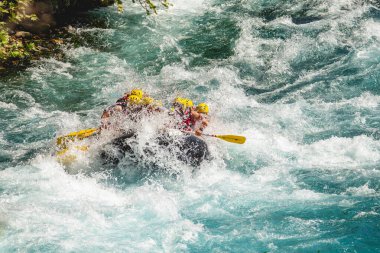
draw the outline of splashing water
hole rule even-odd
[[[68,60],[64,62],[51,59],[40,60],[27,70],[17,75],[0,79],[0,252],[57,252],[380,252],[380,117],[380,11],[378,6],[360,1],[278,1],[255,0],[245,1],[220,0],[212,1],[188,1],[176,0],[173,7],[153,17],[148,17],[136,7],[128,7],[123,15],[110,8],[92,12],[84,18],[104,25],[98,28],[78,28],[77,32],[89,41],[87,46],[67,49]],[[152,158],[169,168],[168,173],[147,172],[148,168],[125,162],[115,168],[106,168],[96,161],[96,151],[80,158],[75,168],[65,168],[52,155],[55,136],[99,125],[100,112],[128,89],[140,87],[167,105],[177,95],[191,97],[197,102],[208,101],[213,119],[207,131],[211,133],[246,135],[246,145],[234,145],[206,138],[213,159],[205,162],[196,171],[163,152]],[[139,130],[138,148],[149,142],[160,119],[147,120]]]

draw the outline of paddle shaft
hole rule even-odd
[[[205,136],[214,137],[231,143],[240,144],[244,144],[246,140],[246,137],[242,136],[230,135],[220,135],[206,134],[202,134]]]
[[[217,139],[217,135],[209,134],[202,134],[203,136],[216,137]]]

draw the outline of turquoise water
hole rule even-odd
[[[352,0],[283,1],[273,0],[227,1],[191,1],[175,0],[173,8],[148,18],[139,7],[127,7],[125,13],[119,15],[113,7],[92,12],[83,18],[96,26],[89,28],[77,24],[76,32],[87,39],[85,45],[75,48],[67,47],[67,60],[41,59],[25,71],[0,79],[0,252],[316,252],[380,252],[380,7]],[[80,157],[75,165],[69,168],[59,164],[52,155],[55,136],[73,131],[98,125],[101,112],[125,91],[134,87],[140,87],[167,103],[177,95],[189,96],[197,102],[207,101],[211,106],[212,123],[208,129],[208,133],[239,134],[248,137],[246,145],[235,145],[212,139],[206,139],[214,158],[195,172],[163,152],[152,158],[165,165],[166,173],[154,172],[150,168],[125,162],[116,168],[106,168],[96,161],[96,150]],[[147,119],[140,130],[144,133],[139,141],[139,146],[148,141],[161,118]]]

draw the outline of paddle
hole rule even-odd
[[[242,136],[232,135],[217,135],[207,134],[203,134],[201,135],[212,137],[218,138],[228,142],[239,144],[244,144],[246,140],[246,137]]]
[[[206,134],[202,134],[202,136],[205,136],[218,138],[228,142],[239,144],[244,144],[246,140],[246,137],[242,136],[232,135],[218,135]],[[194,132],[188,131],[180,131],[187,134],[194,134]]]
[[[64,148],[67,141],[73,141],[74,139],[78,139],[80,140],[91,136],[97,133],[99,129],[97,128],[92,128],[88,129],[84,129],[77,132],[72,132],[67,135],[57,137],[57,146],[60,146]]]
[[[70,133],[67,135],[58,137],[57,140],[57,144],[58,146],[66,144],[66,141],[71,140],[71,141],[75,139],[83,139],[91,136],[97,133],[98,133],[98,128],[89,128],[91,129],[86,129],[75,132]],[[203,134],[201,135],[206,136],[218,138],[228,142],[239,144],[244,144],[246,140],[246,137],[242,136],[232,135],[217,135],[207,134]]]

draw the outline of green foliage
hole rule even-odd
[[[8,33],[4,30],[0,30],[0,45],[2,46],[6,45],[9,41],[9,37]]]
[[[0,60],[17,59],[22,59],[29,56],[32,51],[36,51],[37,50],[34,44],[35,43],[25,43],[21,40],[14,38],[10,37],[6,32],[2,31],[0,31]]]
[[[32,42],[30,42],[26,44],[26,48],[30,51],[37,51],[35,44]]]
[[[170,4],[168,0],[159,1],[155,0],[132,0],[133,4],[134,3],[138,2],[145,10],[147,14],[148,15],[153,14],[151,13],[157,14],[157,9],[159,5],[164,6],[162,7],[167,8],[171,5]],[[116,0],[116,3],[118,7],[119,11],[123,9],[121,0]],[[121,8],[119,7],[120,5],[121,7]],[[157,3],[158,2],[160,3]]]
[[[16,24],[22,21],[22,20],[29,19],[33,21],[37,20],[37,16],[33,14],[29,15],[25,13],[26,8],[31,2],[33,0],[1,0],[0,5],[0,61],[5,61],[11,59],[22,59],[30,55],[31,52],[36,50],[34,43],[28,43],[19,38],[16,38],[9,36],[9,32],[6,26],[7,23],[12,23]]]
[[[24,19],[28,19],[35,20],[38,18],[34,15],[27,15],[25,11],[27,6],[31,3],[32,0],[2,0],[0,3],[0,21],[5,21],[14,23],[18,23]]]

